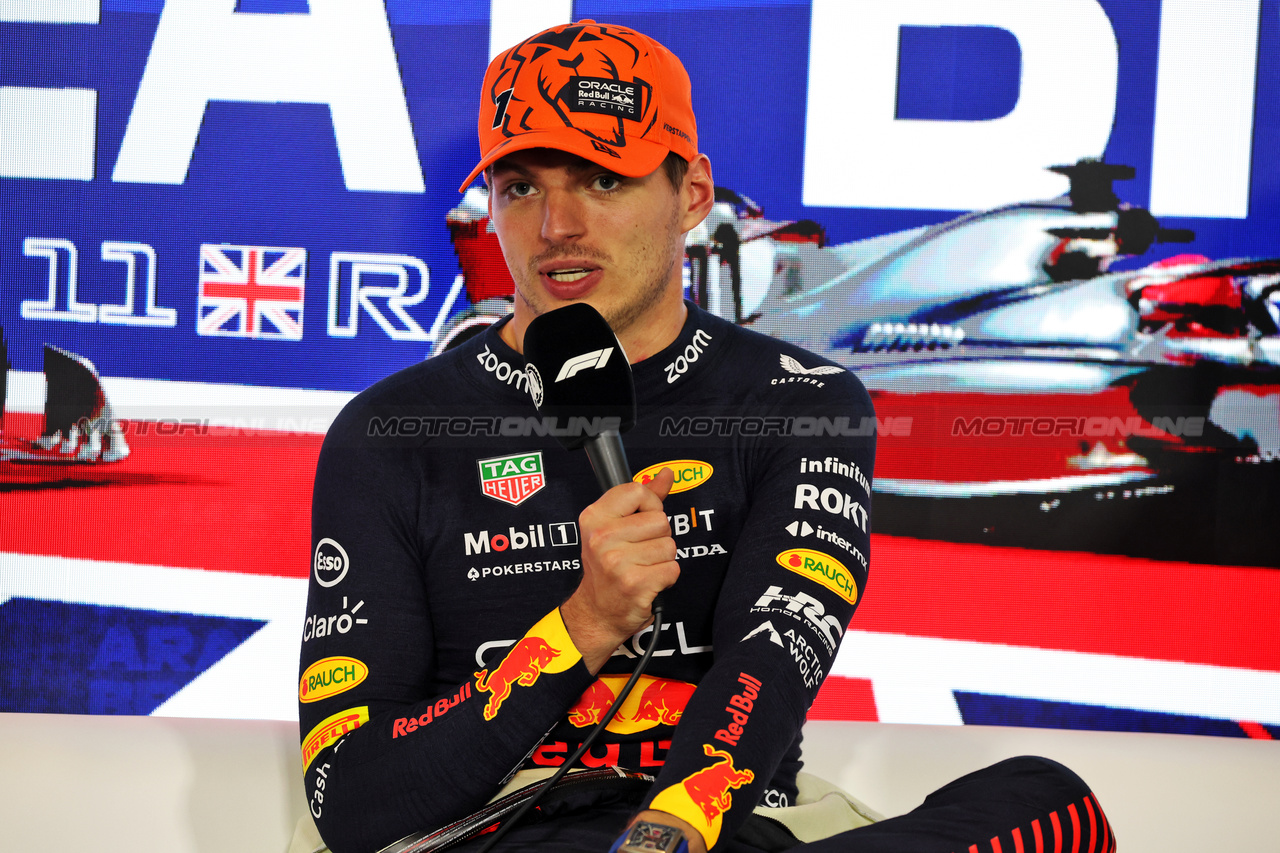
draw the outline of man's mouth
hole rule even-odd
[[[580,268],[574,268],[572,269],[561,269],[547,272],[548,277],[558,282],[565,283],[573,282],[581,279],[587,276],[591,271]]]

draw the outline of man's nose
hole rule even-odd
[[[549,242],[556,243],[581,237],[585,232],[585,219],[582,201],[575,192],[556,188],[546,192],[543,216],[542,237]]]

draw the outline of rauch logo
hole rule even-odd
[[[849,603],[856,603],[858,590],[849,570],[839,561],[827,554],[809,549],[797,548],[782,552],[776,557],[777,563],[789,570],[815,581],[838,594]]]
[[[336,656],[322,659],[314,663],[305,670],[300,680],[299,691],[299,700],[304,703],[315,702],[341,693],[353,688],[367,678],[370,669],[361,661],[352,657]]]
[[[699,460],[682,459],[658,463],[645,468],[633,477],[634,482],[643,484],[651,481],[664,467],[671,468],[675,476],[669,495],[693,489],[710,479],[714,469],[710,464]]]
[[[518,505],[543,488],[545,484],[541,450],[527,453],[477,460],[482,491],[486,496],[514,506]]]

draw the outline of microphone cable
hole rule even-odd
[[[628,680],[603,717],[591,730],[575,752],[566,759],[552,776],[548,777],[529,799],[525,801],[517,812],[498,826],[489,840],[478,853],[488,853],[509,830],[520,821],[569,770],[586,752],[622,706],[646,668],[657,646],[660,634],[664,626],[664,606],[661,600],[656,598],[653,605],[653,637]]]

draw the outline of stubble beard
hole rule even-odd
[[[621,336],[633,327],[667,296],[674,266],[682,259],[683,235],[678,226],[678,212],[674,211],[661,236],[645,245],[641,254],[648,255],[659,253],[670,260],[656,270],[637,288],[622,292],[620,301],[597,305],[591,300],[591,294],[576,301],[587,301],[598,309],[615,334]],[[520,297],[537,317],[551,309],[540,290],[529,283],[539,279],[537,267],[547,261],[571,254],[602,262],[610,261],[608,255],[589,247],[575,247],[571,250],[553,248],[529,260],[523,276],[516,278],[516,288]]]

